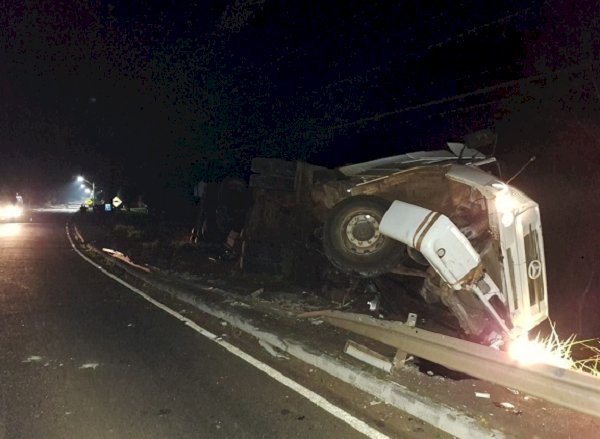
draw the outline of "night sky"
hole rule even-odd
[[[0,82],[3,100],[0,114],[2,186],[26,192],[54,186],[81,172],[104,185],[138,194],[167,187],[186,188],[195,178],[218,179],[227,174],[245,175],[250,158],[261,155],[300,159],[331,166],[416,149],[434,149],[473,130],[494,126],[512,97],[531,86],[531,82],[505,87],[501,84],[588,63],[595,48],[593,30],[574,28],[594,15],[591,3],[565,18],[563,9],[572,10],[556,2],[458,2],[450,7],[434,2],[296,2],[240,0],[225,2],[7,2],[2,5],[1,23]],[[557,25],[566,33],[556,35]]]

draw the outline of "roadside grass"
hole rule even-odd
[[[582,359],[574,361],[574,369],[579,370],[600,378],[600,339],[588,339],[590,340],[575,341],[572,349],[576,349],[580,351],[582,355]]]

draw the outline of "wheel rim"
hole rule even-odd
[[[379,219],[371,213],[364,212],[350,216],[345,223],[344,234],[344,242],[347,250],[352,253],[359,255],[369,254],[379,250],[384,243],[384,237],[379,231]]]

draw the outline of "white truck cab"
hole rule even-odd
[[[388,272],[401,273],[408,257],[425,265],[422,276],[426,278],[420,295],[428,302],[443,302],[458,320],[465,333],[490,344],[499,338],[518,337],[528,332],[548,317],[547,283],[539,205],[520,191],[482,169],[480,165],[492,163],[496,160],[462,144],[449,144],[451,151],[416,152],[337,168],[343,177],[323,185],[319,197],[329,210],[323,237],[325,254],[336,267],[353,275],[372,277]],[[414,269],[407,269],[406,274],[415,273]]]

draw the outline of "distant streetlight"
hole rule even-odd
[[[95,183],[91,182],[80,175],[80,176],[76,177],[78,182],[86,183],[92,186],[91,190],[90,191],[88,187],[85,193],[91,193],[91,198],[94,204],[95,204]],[[86,186],[82,184],[82,188]]]
[[[87,194],[91,194],[92,190],[90,188],[86,187],[85,186],[84,191]]]

